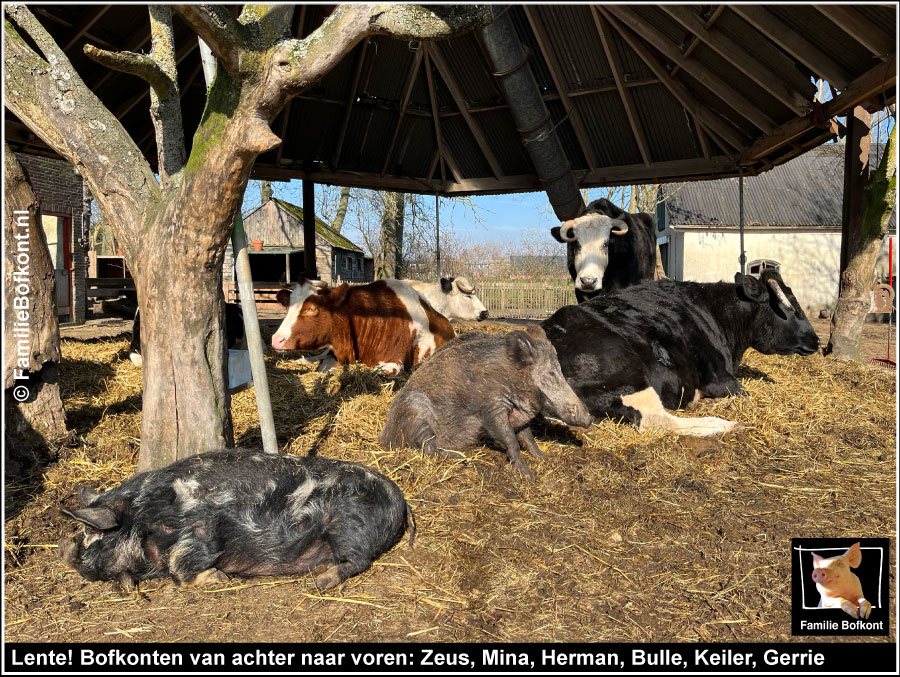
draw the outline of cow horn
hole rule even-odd
[[[767,283],[771,289],[772,289],[779,301],[789,309],[793,309],[793,306],[776,280],[772,279],[768,279]]]
[[[575,234],[575,229],[576,225],[574,220],[570,220],[563,223],[560,228],[560,237],[563,241],[568,242],[574,242],[578,239]],[[571,230],[571,238],[565,234]]]
[[[629,229],[627,224],[623,221],[616,220],[617,225],[611,230],[611,234],[619,235],[623,235],[627,233]]]
[[[456,277],[456,283],[461,292],[468,293],[474,292],[475,288],[466,278],[462,277]]]
[[[308,279],[307,281],[312,287],[319,288],[328,288],[328,283],[322,280]]]

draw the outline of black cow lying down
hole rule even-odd
[[[742,387],[734,375],[746,350],[751,347],[765,354],[808,355],[816,351],[820,341],[796,300],[777,272],[765,271],[760,278],[735,274],[735,283],[701,283],[664,280],[649,282],[577,305],[563,307],[541,324],[556,349],[564,376],[595,417],[606,416],[639,424],[640,428],[661,427],[684,434],[707,436],[731,430],[737,423],[716,417],[677,418],[664,410],[685,408],[702,397],[722,397],[741,393]]]

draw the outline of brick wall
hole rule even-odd
[[[85,322],[86,302],[86,281],[88,264],[87,249],[89,234],[85,230],[82,220],[83,189],[81,178],[70,164],[64,160],[21,153],[16,153],[16,157],[25,169],[27,173],[42,211],[68,215],[71,217],[73,250],[72,255],[73,266],[72,283],[72,320],[77,323]]]

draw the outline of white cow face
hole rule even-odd
[[[622,235],[628,232],[628,226],[624,221],[612,218],[602,214],[590,213],[565,222],[559,227],[552,228],[551,233],[558,242],[574,243],[575,288],[584,292],[598,291],[602,285],[602,279],[608,264],[608,249],[610,237]]]
[[[442,295],[442,308],[435,309],[449,319],[482,321],[488,316],[488,312],[483,304],[476,295],[474,287],[466,278],[459,277],[455,278],[441,278],[440,284]]]

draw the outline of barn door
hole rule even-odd
[[[72,265],[72,245],[71,218],[63,215],[43,214],[41,218],[54,270],[56,289],[57,315],[71,315]]]

